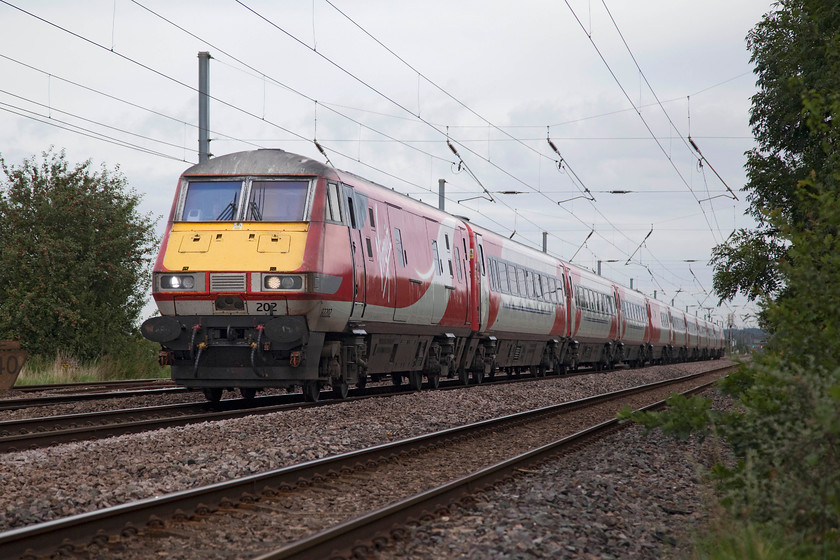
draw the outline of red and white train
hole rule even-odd
[[[724,354],[723,328],[599,276],[371,182],[305,157],[273,148],[219,156],[189,168],[181,175],[153,275],[153,294],[161,314],[141,325],[145,338],[161,343],[161,363],[170,365],[174,382],[203,390],[209,400],[219,400],[224,389],[238,388],[247,397],[262,388],[301,386],[307,400],[315,400],[327,384],[342,398],[352,383],[362,387],[368,378],[389,376],[419,389],[425,378],[433,388],[445,376],[480,382],[500,369],[515,371],[528,369],[538,375],[589,366],[602,370],[623,362],[635,367],[646,363],[718,358]]]

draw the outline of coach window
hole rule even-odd
[[[356,215],[354,203],[352,195],[347,198],[348,208],[348,214],[350,218],[350,224],[353,229],[359,229],[357,226]]]
[[[325,216],[326,220],[335,222],[342,223],[342,216],[339,191],[337,183],[328,183],[327,188],[327,194],[325,208]]]
[[[521,281],[520,282],[522,272],[519,268],[512,265],[509,265],[508,269],[510,278],[510,291],[512,295],[522,295],[522,291],[523,287]]]
[[[456,245],[454,249],[455,255],[455,259],[457,276],[459,281],[462,280],[462,273],[461,262],[459,253],[459,249]],[[491,276],[491,282],[492,280],[492,274]]]
[[[442,262],[439,257],[439,254],[437,241],[432,241],[432,250],[434,262],[435,269],[437,270],[437,274],[442,275],[443,273],[443,269]]]
[[[303,220],[309,183],[305,181],[253,181],[247,207],[246,220],[253,221],[271,221],[278,222]]]
[[[238,212],[238,207],[242,189],[242,181],[215,181],[211,182],[192,181],[188,184],[180,220],[187,221],[232,221],[236,219]]]
[[[394,235],[396,250],[398,257],[398,262],[400,263],[401,267],[405,267],[407,263],[407,255],[404,250],[402,241],[401,236],[401,232],[399,228],[394,228]]]
[[[508,293],[509,289],[509,283],[507,269],[507,265],[503,262],[499,261],[498,264],[498,275],[499,283],[498,290],[503,293]]]
[[[533,286],[531,278],[531,273],[527,270],[523,270],[522,275],[522,279],[524,280],[525,288],[525,296],[529,298],[533,298]]]

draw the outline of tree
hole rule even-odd
[[[96,173],[90,161],[71,167],[63,151],[57,154],[51,149],[38,160],[34,156],[18,166],[9,164],[0,156],[0,164],[5,180],[0,177],[0,276],[0,338],[18,339],[31,354],[53,356],[59,350],[80,359],[92,359],[119,351],[134,338],[138,316],[144,306],[151,273],[151,255],[158,242],[154,234],[155,219],[138,211],[141,196],[128,188],[126,180],[117,167],[111,173],[104,166]]]
[[[805,102],[809,95],[840,91],[840,64],[837,47],[840,36],[840,4],[832,0],[780,0],[773,11],[765,15],[747,36],[747,45],[751,52],[757,78],[758,92],[753,96],[750,123],[758,146],[746,153],[748,182],[743,189],[750,204],[748,212],[757,222],[756,229],[739,231],[713,250],[712,263],[715,270],[714,288],[723,301],[740,293],[753,300],[761,296],[775,298],[783,295],[785,286],[778,265],[788,258],[789,243],[780,239],[779,225],[801,223],[805,218],[800,196],[796,192],[799,182],[815,173],[822,178],[831,172],[830,152],[823,149],[827,131],[817,131],[807,125],[812,115]]]
[[[756,230],[740,232],[715,250],[715,288],[724,300],[739,292],[760,300],[763,322],[771,334],[764,351],[725,380],[720,387],[740,400],[735,411],[725,414],[709,410],[706,402],[675,399],[675,407],[661,415],[624,414],[648,425],[695,431],[704,418],[715,423],[715,431],[729,443],[739,462],[713,468],[722,501],[730,517],[724,525],[735,530],[733,542],[758,541],[751,551],[758,558],[777,547],[785,558],[837,558],[840,553],[840,367],[836,366],[840,350],[840,150],[840,7],[835,0],[783,0],[751,31],[748,40],[759,77],[759,91],[753,98],[752,123],[759,147],[747,154],[749,206],[759,225]],[[709,549],[722,550],[719,541],[714,540]]]

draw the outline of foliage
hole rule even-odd
[[[803,215],[798,223],[787,223],[779,213],[771,217],[771,223],[778,227],[782,241],[789,244],[788,257],[778,265],[786,289],[774,300],[764,299],[764,318],[772,334],[763,353],[754,357],[752,364],[742,367],[721,384],[724,392],[738,399],[738,412],[723,414],[707,411],[707,418],[739,459],[734,466],[717,465],[713,470],[723,504],[737,525],[762,529],[750,538],[782,534],[792,557],[825,558],[840,556],[840,368],[836,365],[840,350],[840,334],[837,319],[840,315],[840,194],[836,187],[840,174],[830,173],[819,180],[815,173],[799,182],[793,194]],[[702,408],[688,398],[669,398],[670,409],[654,416],[629,415],[649,428],[657,425],[683,438],[689,429],[705,434],[710,429],[700,425]],[[830,103],[832,113],[840,115],[840,103]],[[760,541],[758,550],[770,541]]]
[[[783,536],[769,531],[763,526],[747,523],[737,523],[716,527],[714,538],[703,537],[697,544],[699,549],[696,558],[703,560],[789,560],[795,557],[796,549],[787,542]]]
[[[691,434],[698,434],[702,437],[706,436],[718,413],[711,409],[711,400],[697,395],[687,397],[673,394],[664,401],[668,407],[667,412],[657,411],[633,411],[626,404],[616,416],[623,421],[631,420],[646,427],[648,432],[657,427],[662,429],[663,433],[681,440],[686,440]]]
[[[764,352],[722,384],[724,390],[738,399],[737,412],[717,417],[715,426],[739,459],[735,465],[718,465],[712,470],[731,525],[740,529],[734,538],[722,532],[718,544],[748,539],[752,546],[740,552],[759,558],[840,558],[840,369],[837,364],[840,346],[840,151],[840,4],[826,0],[784,0],[752,30],[748,38],[761,88],[753,99],[752,125],[760,146],[748,154],[750,212],[759,220],[759,230],[732,237],[730,246],[716,249],[716,288],[723,299],[739,291],[759,300],[763,324],[770,333]],[[658,419],[662,426],[681,422],[668,416],[689,414],[678,406]],[[721,270],[737,265],[732,259],[744,259],[733,275]]]
[[[768,358],[767,363],[754,365],[755,384],[741,396],[744,412],[719,425],[720,431],[740,459],[734,467],[716,466],[713,472],[718,479],[723,503],[734,517],[767,526],[786,536],[789,542],[801,544],[800,549],[808,550],[820,546],[833,546],[839,552],[840,501],[840,369],[827,370],[812,366],[789,365],[783,369]]]
[[[750,123],[758,146],[746,153],[748,181],[744,188],[750,205],[749,212],[758,225],[754,231],[740,230],[713,251],[711,262],[715,270],[714,288],[722,300],[729,299],[740,293],[752,300],[763,296],[776,297],[783,286],[777,265],[786,259],[787,245],[779,241],[778,224],[795,224],[803,219],[805,212],[796,193],[797,182],[813,173],[823,177],[835,169],[825,145],[826,136],[809,125],[814,113],[803,110],[803,100],[812,92],[840,92],[840,59],[837,46],[840,41],[840,5],[834,0],[779,0],[775,10],[765,15],[749,34],[746,40],[756,69],[758,92],[753,96]]]
[[[5,181],[0,182],[0,262],[14,264],[0,268],[0,338],[18,339],[31,354],[52,357],[59,351],[88,361],[106,354],[119,355],[127,345],[135,344],[137,319],[145,302],[151,268],[150,255],[156,244],[153,218],[139,213],[140,196],[129,188],[118,167],[112,172],[103,167],[97,172],[91,169],[90,161],[71,167],[64,154],[49,151],[15,166],[0,158]]]

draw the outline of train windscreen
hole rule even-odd
[[[246,215],[246,221],[303,221],[309,184],[308,181],[254,181],[251,186]]]
[[[189,182],[181,217],[185,221],[232,221],[236,218],[242,185],[242,181],[227,181],[199,182]]]

